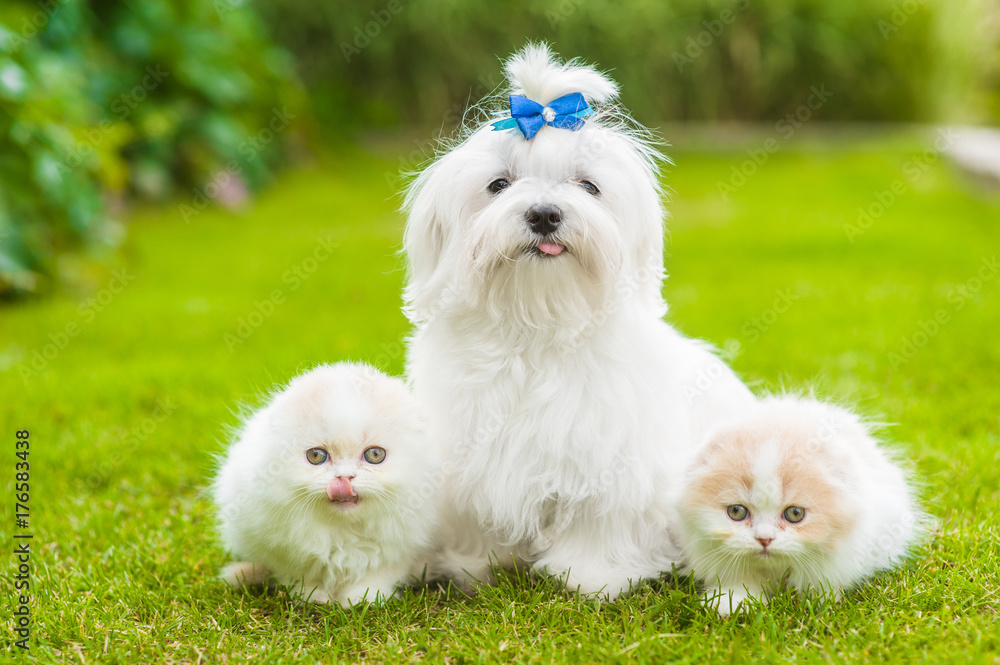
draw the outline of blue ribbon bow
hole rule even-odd
[[[554,100],[545,106],[520,95],[513,95],[509,97],[511,117],[492,123],[493,130],[497,131],[516,127],[520,129],[526,140],[530,140],[546,124],[559,128],[577,131],[586,123],[582,118],[590,115],[594,112],[581,93],[572,93]]]

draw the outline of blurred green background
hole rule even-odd
[[[327,151],[404,128],[419,136],[447,134],[459,123],[466,106],[502,85],[498,60],[530,40],[547,40],[564,56],[580,56],[611,72],[623,87],[623,101],[641,123],[654,126],[673,121],[772,122],[801,105],[811,85],[838,91],[837,101],[823,108],[822,121],[990,123],[1000,120],[1000,0],[673,0],[566,0],[487,3],[446,0],[133,0],[124,2],[69,0],[4,1],[0,6],[0,299],[45,292],[85,278],[89,265],[120,246],[130,205],[138,200],[190,200],[183,222],[209,205],[237,206],[268,183],[277,169],[307,152]],[[400,165],[412,169],[433,152],[431,140],[406,149]]]

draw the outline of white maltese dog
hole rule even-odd
[[[671,539],[667,490],[677,485],[698,440],[715,424],[752,403],[752,393],[700,342],[685,338],[662,320],[667,308],[662,298],[664,218],[658,172],[659,153],[623,111],[612,105],[618,85],[580,62],[558,63],[545,45],[530,45],[505,63],[512,94],[507,118],[478,126],[416,178],[407,194],[405,246],[410,270],[405,296],[408,315],[417,326],[409,348],[408,373],[416,394],[430,412],[432,432],[444,448],[443,525],[431,574],[450,576],[460,583],[491,580],[491,561],[528,563],[583,593],[601,592],[612,600],[639,580],[669,571],[680,555]]]

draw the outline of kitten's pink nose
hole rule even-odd
[[[773,541],[773,538],[762,538],[758,537],[756,540],[765,548]]]
[[[349,478],[340,476],[331,480],[328,484],[327,491],[328,496],[331,501],[346,501],[356,496]]]

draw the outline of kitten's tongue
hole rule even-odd
[[[538,244],[538,249],[542,252],[549,255],[559,255],[565,248],[565,246],[560,244],[549,242],[543,242]]]
[[[327,492],[328,496],[331,501],[347,501],[356,496],[349,479],[344,477],[337,477],[330,481],[327,488]]]

